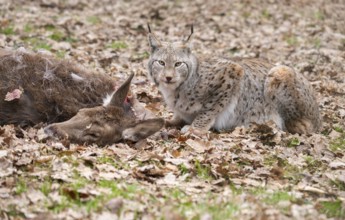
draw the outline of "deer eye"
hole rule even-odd
[[[178,67],[182,65],[182,62],[176,62],[175,65],[175,67]]]
[[[165,62],[161,60],[159,60],[158,63],[163,66],[165,66]]]

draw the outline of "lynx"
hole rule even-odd
[[[219,131],[233,129],[238,126],[247,126],[251,123],[264,123],[271,120],[281,129],[293,133],[310,133],[320,131],[321,121],[318,104],[311,86],[308,80],[288,66],[275,66],[263,60],[238,58],[231,59],[219,57],[198,57],[193,54],[189,45],[189,40],[193,33],[193,27],[187,40],[179,42],[161,42],[151,31],[149,26],[148,38],[151,52],[148,64],[148,75],[158,87],[167,105],[174,113],[173,119],[167,122],[166,126],[176,126],[191,125],[190,128],[199,131],[207,131],[211,129]]]

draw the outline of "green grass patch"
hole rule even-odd
[[[65,37],[64,33],[63,33],[59,31],[55,31],[48,37],[51,38],[51,39],[56,41],[58,42],[62,41],[66,38]]]
[[[179,165],[178,168],[181,174],[182,175],[183,175],[189,172],[189,169],[185,166],[186,165],[182,163],[182,164]]]
[[[145,51],[146,52],[141,53],[137,53],[132,56],[131,57],[131,61],[133,62],[137,62],[141,61],[145,59],[147,59],[151,56],[150,55],[149,53]]]
[[[90,16],[86,18],[87,22],[88,22],[93,25],[100,24],[101,23],[101,19],[97,16]]]
[[[317,20],[324,20],[325,18],[325,17],[324,13],[320,11],[316,11],[314,14],[314,18]]]
[[[342,191],[345,191],[345,183],[337,179],[333,180],[330,180],[332,186],[333,186]]]
[[[339,152],[337,151],[343,152],[345,149],[345,133],[341,133],[343,134],[339,137],[335,139],[330,142],[329,149],[333,152]]]
[[[294,137],[292,138],[288,141],[288,142],[287,146],[290,147],[295,147],[300,145],[301,144],[298,138]]]
[[[271,155],[269,156],[264,158],[263,164],[266,166],[277,166],[283,169],[284,173],[284,175],[283,173],[284,178],[291,180],[293,183],[297,183],[300,179],[301,181],[302,176],[300,175],[301,171],[299,167],[289,164],[288,160],[284,159],[281,158],[275,155]]]
[[[125,49],[129,47],[128,46],[124,41],[114,41],[106,45],[107,48],[111,48],[115,50]]]
[[[289,46],[297,46],[299,42],[298,41],[297,37],[293,35],[285,37],[285,41],[287,42]]]
[[[242,16],[246,19],[250,17],[251,15],[252,14],[248,11],[244,11],[242,14]]]
[[[25,215],[21,212],[17,210],[16,205],[12,204],[11,204],[6,208],[10,211],[6,211],[6,214],[11,217],[15,217],[14,219],[25,219]],[[3,211],[0,207],[0,217],[4,216],[3,215],[2,211]],[[9,218],[11,219],[13,218]]]
[[[212,178],[211,174],[211,170],[210,170],[209,166],[202,164],[201,164],[197,159],[194,163],[196,173],[198,177],[206,180],[211,180]]]
[[[115,159],[117,158],[106,156],[99,156],[101,157],[97,157],[97,163],[103,164],[107,164],[111,165],[116,168],[119,169],[123,168],[122,164],[118,162],[119,161]],[[129,170],[129,167],[125,167],[128,168]]]
[[[321,42],[320,38],[314,38],[313,41],[314,46],[317,50],[318,49],[321,47]]]
[[[34,29],[32,25],[28,24],[25,25],[23,30],[25,31],[23,32],[30,33],[34,30]]]
[[[32,37],[33,38],[29,37],[31,38],[26,38],[25,37],[24,42],[28,44],[35,50],[44,49],[50,51],[52,48],[52,46],[48,43],[41,39]]]
[[[66,53],[67,52],[63,50],[59,50],[55,53],[57,57],[62,59],[65,58]]]
[[[42,184],[40,188],[40,191],[46,196],[48,196],[51,191],[52,183],[52,181],[50,179],[48,180],[49,179],[45,180]]]
[[[345,132],[344,131],[342,127],[338,126],[333,126],[333,129],[338,132],[341,133]]]
[[[344,219],[345,217],[345,209],[341,201],[339,200],[335,201],[326,201],[320,202],[321,207],[319,211],[327,215],[327,217],[331,218],[335,218]]]
[[[227,201],[217,199],[217,194],[210,193],[203,198],[197,201],[193,201],[190,196],[185,193],[181,190],[177,188],[174,188],[167,192],[165,196],[165,200],[169,205],[169,203],[174,204],[174,210],[182,216],[187,219],[200,219],[204,214],[208,214],[212,216],[212,219],[231,219],[232,217],[239,209],[238,205],[234,203]],[[174,201],[168,201],[172,199]]]
[[[308,168],[309,172],[313,173],[323,167],[321,166],[323,165],[321,161],[319,160],[314,159],[312,156],[305,156],[304,159],[307,165],[307,170]]]
[[[296,200],[292,195],[285,191],[276,191],[272,193],[265,196],[263,200],[266,204],[271,205],[275,205],[279,203],[281,201],[290,201],[292,202]]]
[[[50,24],[46,25],[45,24],[44,29],[47,31],[52,31],[56,30],[56,27],[54,25]]]
[[[15,187],[15,193],[19,195],[25,192],[27,192],[27,184],[25,179],[19,178]]]
[[[266,9],[265,9],[261,11],[261,16],[266,19],[270,19],[272,16],[271,12],[270,14],[269,11]]]
[[[124,186],[119,186],[118,183],[112,180],[101,180],[98,182],[98,186],[101,187],[106,188],[111,190],[111,194],[107,196],[109,197],[107,198],[122,197],[128,199],[134,198],[134,197],[140,193],[142,193],[142,191],[137,185],[133,184],[127,184]]]
[[[0,27],[0,33],[4,34],[5,35],[14,35],[15,33],[14,26],[10,25],[4,27]]]

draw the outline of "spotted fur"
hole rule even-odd
[[[310,84],[303,76],[287,66],[279,66],[275,67],[263,60],[255,59],[231,59],[216,57],[205,57],[197,58],[188,46],[188,42],[179,42],[175,43],[161,42],[151,33],[149,33],[149,43],[152,50],[148,64],[148,75],[158,87],[163,96],[168,107],[174,112],[174,117],[167,125],[178,126],[190,124],[195,128],[202,130],[208,130],[212,128],[216,130],[229,130],[239,126],[247,126],[251,123],[262,123],[272,120],[282,129],[294,133],[307,133],[320,131],[321,123],[318,105]]]

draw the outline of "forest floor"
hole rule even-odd
[[[239,128],[227,133],[211,133],[203,140],[193,136],[184,135],[175,129],[165,129],[144,141],[134,144],[121,143],[105,146],[64,145],[57,141],[45,139],[40,126],[24,129],[8,125],[0,127],[0,219],[237,219],[345,219],[345,5],[343,0],[278,0],[242,1],[198,0],[194,1],[102,0],[40,0],[32,1],[20,0],[12,1],[0,0],[0,48],[14,48],[24,47],[30,50],[48,50],[57,57],[70,59],[102,74],[110,74],[122,81],[131,71],[136,74],[131,93],[149,110],[160,117],[169,118],[171,114],[154,85],[146,79],[146,65],[149,54],[146,25],[149,21],[152,29],[161,40],[180,40],[188,36],[190,24],[194,24],[193,46],[195,54],[211,54],[215,56],[238,57],[259,57],[267,59],[272,63],[289,65],[309,79],[316,92],[323,119],[322,133],[308,135],[294,135],[280,131],[272,124],[252,126],[248,128]]]

